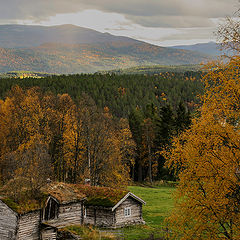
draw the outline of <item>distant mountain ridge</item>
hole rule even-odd
[[[102,43],[118,41],[119,42],[124,42],[139,43],[140,41],[131,38],[120,36],[115,36],[108,33],[102,33],[91,29],[80,27],[73,25],[68,24],[64,25],[53,26],[23,25],[0,25],[0,48],[23,48],[36,47],[43,44],[51,42],[53,43],[74,44],[78,44],[89,43],[87,44],[96,43]]]
[[[208,54],[214,56],[218,56],[222,54],[223,53],[219,50],[218,45],[216,42],[210,41],[212,42],[205,43],[201,43],[190,45],[183,45],[173,46],[170,48],[186,50],[195,51],[199,52],[203,54]]]
[[[42,72],[71,74],[72,73],[89,73],[104,70],[108,70],[147,65],[172,65],[195,64],[209,60],[210,56],[205,54],[191,51],[157,46],[126,37],[114,36],[108,33],[101,33],[94,30],[79,27],[71,25],[63,25],[50,27],[38,26],[12,25],[0,25],[0,72],[19,71],[27,71]]]

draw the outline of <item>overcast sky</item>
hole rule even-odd
[[[195,43],[200,42],[207,42],[214,39],[214,34],[220,21],[221,21],[227,16],[231,16],[239,7],[239,0],[0,0],[0,24],[16,23],[23,24],[51,25],[68,24],[72,24],[97,30],[103,32],[108,32],[117,35],[127,36],[155,44],[164,46]]]

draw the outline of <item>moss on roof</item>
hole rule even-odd
[[[77,189],[86,195],[87,199],[85,204],[88,205],[96,206],[111,207],[115,206],[128,192],[128,191],[120,189],[116,189],[105,187],[97,187],[85,185],[76,184],[78,185],[75,185]]]
[[[64,203],[75,202],[81,200],[86,196],[76,188],[75,188],[73,184],[59,183],[53,183],[43,187],[37,194],[32,194],[30,189],[29,191],[29,189],[22,192],[21,193],[17,198],[13,198],[12,196],[8,194],[3,195],[0,199],[1,200],[13,210],[18,213],[20,214],[24,214],[25,213],[43,208],[46,201],[49,196],[50,195],[57,199],[60,203]],[[4,194],[4,192],[0,193]]]
[[[61,182],[57,182],[59,183],[54,183],[50,184],[44,188],[44,191],[48,194],[52,196],[58,200],[59,202],[63,204],[73,202],[79,201],[85,198],[85,194],[77,188],[76,189],[76,185],[72,184],[63,183]]]
[[[27,191],[26,193],[22,193],[21,198],[17,199],[18,200],[12,198],[8,196],[4,196],[0,198],[0,200],[6,204],[10,208],[14,211],[19,214],[24,214],[32,211],[39,210],[41,209],[43,205],[47,198],[47,195],[44,193],[39,193],[37,197],[30,197]]]
[[[6,195],[0,198],[1,200],[17,213],[22,214],[32,211],[41,209],[44,205],[48,197],[48,196],[52,196],[58,200],[62,204],[73,202],[80,201],[86,197],[87,198],[85,204],[87,205],[108,207],[112,207],[116,205],[128,192],[128,191],[120,189],[116,189],[105,187],[97,187],[85,185],[76,184],[58,183],[55,182],[48,185],[41,189],[37,196],[32,194],[30,194],[30,190],[21,193],[21,197],[15,201],[11,196]]]

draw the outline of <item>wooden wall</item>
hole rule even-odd
[[[84,224],[89,224],[98,226],[103,227],[112,227],[114,224],[114,214],[111,209],[112,208],[107,208],[91,206],[87,206],[86,209],[86,216],[84,219]]]
[[[0,200],[0,239],[3,240],[11,240],[15,239],[16,235],[17,223],[17,213],[16,213],[12,210],[5,204]]]
[[[80,202],[76,202],[78,203],[71,203],[59,206],[59,211],[58,216],[57,218],[46,221],[42,220],[44,221],[42,222],[55,227],[65,227],[65,226],[77,224],[78,225],[82,223],[82,203]]]
[[[137,201],[131,197],[128,197],[120,206],[115,209],[115,221],[116,227],[121,227],[125,225],[137,224],[141,224],[145,222],[143,221],[142,216],[142,204]],[[128,207],[132,208],[131,209],[131,216],[124,216],[124,209]]]
[[[57,238],[57,233],[55,229],[51,228],[47,229],[43,229],[41,232],[41,240],[56,240]]]
[[[40,211],[33,211],[35,212],[30,212],[23,215],[20,215],[18,222],[17,239],[18,240],[39,240],[40,238],[40,228],[41,220]]]

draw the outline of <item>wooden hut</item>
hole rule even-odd
[[[70,225],[78,224],[78,225],[83,223],[83,212],[85,196],[77,187],[76,189],[74,184],[59,183],[55,184],[48,185],[47,191],[49,195],[43,209],[42,219],[42,223],[53,226],[58,228],[63,227]]]
[[[59,183],[55,183],[53,184],[49,184],[45,190],[48,194],[48,197],[42,209],[42,221],[41,219],[42,224],[41,237],[42,240],[55,240],[57,236],[57,229],[68,226],[74,225],[78,225],[83,224],[83,211],[84,207],[85,195],[78,190],[73,184]]]
[[[40,239],[45,240],[55,240],[57,236],[57,229],[63,227],[76,224],[79,225],[83,223],[83,203],[85,199],[85,195],[79,192],[73,185],[62,183],[55,183],[47,186],[43,191],[44,192],[42,201],[37,202],[35,199],[26,199],[17,203],[6,197],[2,197],[0,201],[0,240],[38,240]]]
[[[145,223],[142,216],[142,205],[146,204],[143,200],[132,193],[127,191],[116,189],[100,187],[84,186],[77,186],[80,191],[85,193],[87,198],[84,205],[84,218],[83,223],[102,227],[106,227],[113,228],[122,227],[128,225],[139,224],[143,224]]]
[[[39,232],[41,221],[41,213],[40,209],[26,210],[25,212],[23,208],[18,208],[14,205],[7,199],[2,198],[0,201],[0,239],[3,240],[11,240],[16,239],[23,240],[39,240]]]

